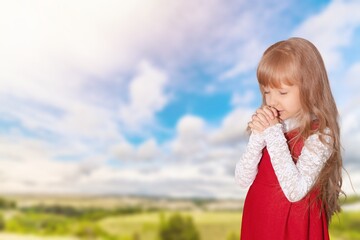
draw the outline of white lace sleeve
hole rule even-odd
[[[245,151],[236,165],[235,172],[235,180],[241,187],[245,188],[249,186],[253,182],[258,171],[257,167],[262,155],[262,150],[265,146],[265,142],[263,138],[262,134],[258,133],[251,134]]]
[[[271,127],[270,127],[264,131],[264,137],[274,170],[283,191],[289,201],[293,202],[301,200],[308,192],[314,184],[320,171],[332,152],[332,148],[328,145],[321,142],[318,133],[312,135],[304,142],[304,146],[298,159],[296,164],[293,162],[281,124],[277,124]],[[329,143],[331,141],[331,137],[325,135],[325,141]]]

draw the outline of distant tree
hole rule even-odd
[[[14,201],[8,200],[4,198],[1,198],[0,196],[0,209],[5,209],[16,208],[16,203]]]
[[[5,220],[2,214],[0,212],[0,231],[4,230],[5,228]]]
[[[186,217],[184,217],[179,214],[172,215],[166,223],[163,218],[161,221],[162,221],[160,228],[159,234],[161,240],[198,240],[200,239],[199,234],[190,216]]]

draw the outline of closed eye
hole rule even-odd
[[[280,92],[280,95],[286,95],[288,93],[286,92]]]

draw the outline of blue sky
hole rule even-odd
[[[355,190],[360,188],[360,124],[359,92],[360,88],[360,1],[325,1],[245,0],[239,1],[203,0],[168,1],[164,0],[100,1],[18,1],[0,3],[0,120],[0,191],[5,193],[110,194],[163,195],[174,197],[197,197],[242,198],[245,192],[236,186],[233,178],[234,166],[245,148],[247,137],[244,131],[251,115],[261,102],[255,74],[257,64],[264,50],[274,42],[296,36],[307,38],[317,46],[323,56],[341,116],[342,141],[345,167],[349,173]],[[344,174],[344,189],[349,194],[355,193]]]

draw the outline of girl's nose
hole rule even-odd
[[[271,106],[272,107],[276,107],[278,102],[276,98],[277,97],[271,96],[269,96],[267,100],[267,105]]]

